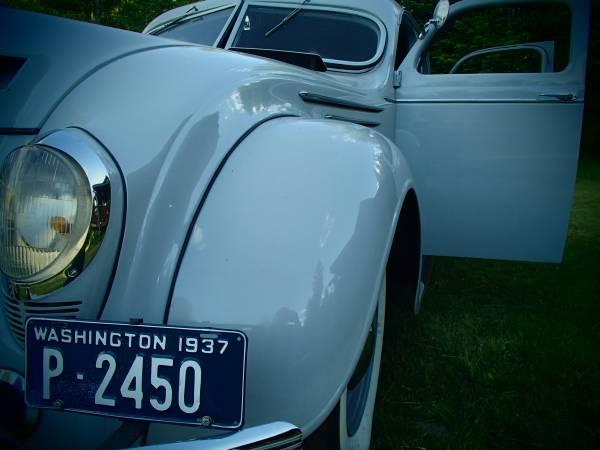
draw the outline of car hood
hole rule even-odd
[[[127,31],[4,7],[0,7],[0,105],[0,128],[38,129],[64,96],[90,74],[102,66],[123,56],[151,48],[185,44]]]

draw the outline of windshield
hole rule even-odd
[[[232,6],[218,11],[206,13],[198,16],[192,16],[191,18],[177,22],[154,34],[164,37],[193,43],[212,46],[219,36],[226,24],[234,9]]]
[[[357,15],[318,9],[302,9],[283,25],[278,28],[282,21],[292,13],[295,9],[259,6],[248,6],[243,19],[231,46],[235,47],[280,50],[320,54],[329,67],[342,66],[346,63],[355,67],[358,63],[368,64],[377,56],[380,38],[380,29],[375,22],[365,17]]]

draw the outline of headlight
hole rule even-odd
[[[0,269],[12,284],[23,286],[38,287],[45,285],[43,290],[36,289],[38,295],[50,292],[65,284],[61,281],[77,276],[94,256],[102,240],[108,224],[110,201],[110,185],[107,172],[99,157],[73,133],[58,132],[41,142],[16,149],[5,158],[0,167]],[[62,143],[65,151],[59,150]]]
[[[27,283],[33,283],[51,278],[66,268],[83,247],[89,230],[92,213],[92,196],[90,186],[86,176],[81,167],[66,154],[38,145],[33,145],[20,148],[11,153],[5,160],[0,169],[0,268],[11,280]]]

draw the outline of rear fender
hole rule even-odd
[[[413,183],[407,163],[393,143],[375,131],[361,126],[333,121],[281,118],[264,123],[255,130],[230,154],[203,201],[188,240],[175,283],[168,318],[169,325],[213,327],[242,330],[249,338],[246,383],[246,427],[280,420],[289,421],[309,435],[334,407],[358,360],[377,304],[378,288],[382,278],[403,199]]]

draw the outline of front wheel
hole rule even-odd
[[[304,448],[308,450],[326,450],[368,449],[370,445],[372,424],[380,369],[383,341],[386,289],[386,279],[384,275],[379,290],[378,305],[361,356],[353,374],[335,408],[322,425],[311,435],[305,440]]]

